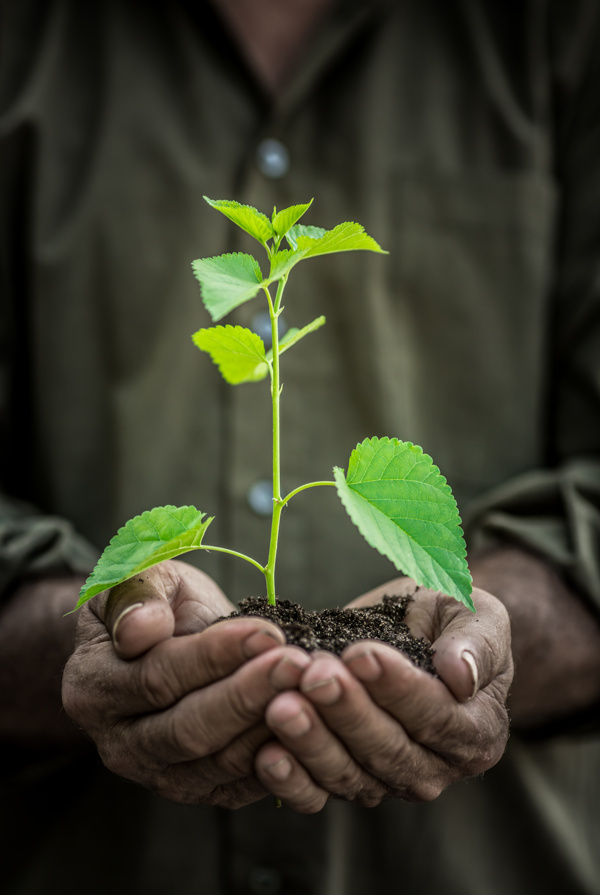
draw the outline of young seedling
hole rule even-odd
[[[276,604],[275,575],[281,512],[299,492],[319,486],[335,487],[346,511],[369,544],[391,560],[397,569],[415,579],[417,583],[455,597],[473,611],[471,580],[457,506],[449,486],[429,456],[418,446],[389,437],[368,437],[351,452],[347,473],[335,466],[332,480],[301,484],[285,495],[281,491],[280,406],[281,387],[280,362],[283,354],[326,322],[322,315],[300,329],[291,329],[279,338],[278,321],[283,309],[282,298],[291,272],[298,263],[323,255],[359,249],[386,254],[358,223],[344,222],[329,230],[298,223],[313,201],[273,212],[271,218],[252,207],[228,200],[214,200],[205,200],[260,243],[266,252],[270,269],[265,277],[257,260],[247,253],[234,253],[193,261],[193,270],[200,284],[203,303],[214,323],[262,292],[270,315],[272,346],[268,351],[260,335],[242,326],[218,325],[201,329],[192,336],[194,343],[211,357],[226,381],[233,385],[269,380],[272,400],[272,455],[273,507],[268,555],[265,564],[236,550],[202,543],[212,519],[191,506],[155,508],[129,520],[112,539],[82,589],[76,609],[99,592],[123,582],[158,563],[196,549],[226,552],[251,564],[265,576],[268,602]]]

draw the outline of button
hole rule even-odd
[[[248,876],[249,890],[255,895],[276,895],[281,891],[282,885],[282,875],[278,870],[268,867],[256,867],[251,869]]]
[[[247,496],[247,502],[252,511],[258,515],[264,517],[271,517],[273,506],[273,494],[272,481],[265,479],[256,482],[248,489]]]
[[[290,166],[290,158],[289,153],[285,145],[278,140],[273,138],[267,138],[259,143],[256,152],[257,163],[260,170],[266,177],[273,179],[281,178],[287,174]]]
[[[272,347],[272,338],[270,317],[268,311],[263,311],[256,314],[252,319],[250,325],[251,329],[262,338],[266,351]],[[288,327],[283,317],[281,315],[278,319],[278,333],[280,339],[287,331]]]

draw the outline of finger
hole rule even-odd
[[[455,776],[447,762],[413,737],[387,707],[375,701],[368,690],[343,662],[324,654],[316,659],[302,676],[301,690],[314,704],[328,729],[341,740],[351,756],[365,773],[359,780],[352,781],[352,785],[360,785],[360,796],[366,804],[376,804],[391,790],[397,798],[428,800],[436,797]],[[321,785],[325,782],[306,758],[308,767]],[[295,755],[305,760],[294,747]],[[401,656],[398,651],[387,648],[391,652]],[[369,644],[363,643],[363,649],[368,648]]]
[[[220,752],[200,759],[168,765],[157,772],[150,774],[138,764],[135,768],[137,775],[136,781],[152,789],[160,795],[173,801],[189,804],[209,804],[227,808],[238,808],[263,798],[268,792],[256,776],[254,770],[255,757],[260,748],[272,739],[272,733],[262,721],[236,739]]]
[[[234,608],[213,580],[208,576],[184,562],[166,561],[101,594],[90,603],[90,608],[103,623],[111,636],[117,654],[124,658],[137,657],[158,643],[172,636],[202,631],[218,618],[229,614]]]
[[[346,744],[326,725],[313,705],[304,695],[293,691],[288,691],[276,697],[269,706],[266,713],[266,722],[280,742],[306,771],[318,790],[371,807],[379,803],[388,792],[387,788],[364,769],[349,752]],[[307,784],[303,775],[295,773],[293,777],[285,780],[285,789],[277,789],[278,779],[271,781],[270,789],[295,810],[305,810],[300,807],[308,796]],[[274,771],[263,765],[261,769],[263,781],[269,780]],[[329,680],[323,686],[331,691],[333,687],[339,691],[339,686]],[[276,765],[275,770],[280,774],[280,766]]]
[[[122,745],[134,759],[151,749],[151,754],[158,766],[201,758],[224,748],[237,737],[263,719],[266,706],[279,691],[298,685],[302,673],[311,660],[307,653],[295,647],[279,647],[261,654],[243,665],[232,674],[204,688],[188,694],[165,711],[143,716],[128,722],[122,733]]]
[[[262,785],[285,804],[289,808],[299,813],[306,814],[316,813],[323,808],[329,797],[328,792],[317,784],[298,760],[279,743],[271,742],[259,751],[256,760],[256,774]]]
[[[171,706],[188,693],[207,686],[230,675],[249,660],[284,643],[284,633],[272,623],[257,618],[247,617],[222,621],[198,634],[171,638],[154,647],[138,659],[125,661],[116,655],[110,641],[78,648],[67,665],[63,680],[63,701],[70,717],[91,733],[108,720],[111,724],[124,717],[162,710]]]
[[[103,620],[110,635],[117,655],[123,658],[131,658],[139,656],[157,644],[172,637],[175,629],[175,616],[166,594],[163,577],[150,571],[128,581],[109,591],[103,609],[99,614]]]
[[[483,590],[475,588],[472,597],[477,610],[474,614],[461,604],[449,598],[440,603],[438,610],[439,631],[435,631],[433,646],[435,668],[440,677],[458,700],[462,703],[474,698],[479,691],[493,685],[500,699],[505,700],[512,677],[512,661],[510,645],[510,624],[508,614],[502,603]],[[411,622],[411,612],[419,610],[419,594],[415,601],[415,610],[410,609],[406,621]]]
[[[350,646],[343,655],[343,661],[368,691],[375,703],[397,720],[411,739],[464,773],[480,773],[493,765],[502,756],[508,733],[508,720],[502,699],[498,698],[494,684],[490,684],[486,691],[480,691],[471,702],[460,704],[441,680],[416,667],[399,651],[375,642],[364,642]]]

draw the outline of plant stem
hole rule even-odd
[[[202,544],[202,545],[192,549],[199,549],[224,553],[235,556],[248,562],[254,566],[264,574],[266,574],[265,568],[258,562],[252,558],[235,550],[216,546]]]
[[[275,568],[280,520],[284,504],[281,499],[280,432],[280,397],[281,389],[280,385],[279,362],[280,358],[278,328],[278,318],[281,311],[281,300],[286,281],[285,277],[279,281],[274,305],[269,291],[266,289],[268,301],[272,335],[272,353],[271,376],[273,438],[272,451],[273,475],[273,507],[269,553],[265,574],[267,586],[267,601],[272,605],[276,605],[275,578]]]
[[[317,482],[308,483],[298,487],[291,492],[284,498],[282,500],[282,505],[284,506],[295,496],[299,493],[309,488],[324,486],[331,486],[335,487],[336,483],[332,481],[315,481]]]

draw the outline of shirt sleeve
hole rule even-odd
[[[464,523],[472,549],[484,547],[495,541],[508,539],[536,552],[558,566],[591,606],[600,610],[600,16],[597,4],[582,2],[572,5],[556,4],[551,39],[553,50],[553,95],[555,146],[554,168],[561,198],[560,220],[556,240],[552,319],[550,323],[547,381],[547,414],[545,423],[547,466],[516,478],[484,495],[471,509]]]
[[[60,574],[90,574],[98,557],[98,551],[75,531],[74,527],[67,520],[37,512],[33,506],[0,495],[0,598],[9,592],[21,579]]]

